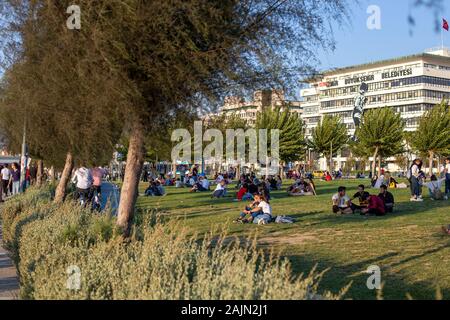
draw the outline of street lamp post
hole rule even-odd
[[[26,121],[25,119],[23,133],[23,138],[21,152],[21,162],[20,181],[21,191],[24,192],[26,188],[26,178],[27,160],[27,156],[26,137]]]

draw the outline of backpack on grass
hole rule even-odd
[[[275,223],[284,224],[290,224],[295,222],[295,219],[291,217],[285,216],[277,216],[275,220]]]

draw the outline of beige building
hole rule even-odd
[[[282,111],[286,107],[293,112],[302,113],[302,108],[299,102],[286,100],[283,90],[260,90],[254,92],[252,101],[247,101],[242,97],[231,96],[225,98],[224,105],[220,108],[219,114],[224,114],[228,118],[235,115],[247,121],[250,125],[254,125],[256,121],[257,113],[262,112],[265,108],[269,108],[281,107]]]

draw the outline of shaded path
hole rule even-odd
[[[16,269],[11,259],[9,258],[8,253],[2,246],[3,245],[2,238],[2,228],[0,225],[0,300],[7,300],[18,299],[18,295],[19,285],[18,278],[16,273]]]
[[[117,214],[117,210],[119,202],[120,195],[119,194],[119,188],[115,185],[109,182],[103,182],[102,185],[102,198],[101,209],[103,210],[108,203],[112,209],[112,214],[115,215]]]

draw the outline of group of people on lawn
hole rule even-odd
[[[351,198],[347,195],[345,186],[338,187],[337,193],[332,196],[332,212],[339,214],[351,214],[358,213],[365,215],[383,216],[394,211],[395,200],[393,194],[388,189],[398,187],[398,182],[387,173],[381,172],[379,177],[372,180],[371,188],[379,190],[378,194],[370,194],[363,185],[358,185],[358,190]],[[275,190],[280,190],[283,182],[280,176],[270,176],[265,179],[258,179],[253,172],[252,174],[241,175],[236,185],[237,191],[235,201],[252,201],[249,205],[244,208],[236,222],[243,223],[255,223],[264,224],[272,221],[272,210],[270,204],[270,191]],[[428,187],[431,200],[449,199],[447,197],[450,193],[450,158],[448,158],[441,172],[443,176],[440,180],[434,175],[430,176],[430,181],[426,181],[426,177],[422,169],[422,160],[416,159],[412,164],[407,175],[411,190],[411,201],[422,201],[422,186]],[[206,176],[194,171],[186,185],[191,187],[190,192],[209,192],[211,183],[216,183],[216,187],[210,196],[213,198],[221,198],[227,196],[227,188],[232,182],[226,173],[216,175],[214,181],[210,183]],[[286,190],[289,196],[311,196],[316,195],[316,189],[312,178],[305,178],[301,176]],[[157,180],[150,182],[150,186],[146,191],[146,195],[160,195],[164,194],[162,183]],[[441,192],[441,187],[445,180],[445,194]]]
[[[436,175],[432,174],[428,183],[426,177],[426,176],[422,169],[422,160],[418,159],[414,160],[407,174],[407,177],[410,183],[411,195],[410,201],[423,201],[422,192],[422,186],[427,186],[431,200],[447,200],[450,193],[450,157],[445,160],[445,163],[442,167],[440,171],[442,177],[439,179]],[[445,181],[445,193],[442,193],[441,188]]]
[[[362,215],[370,215],[383,216],[387,213],[391,213],[393,212],[395,200],[393,194],[389,192],[387,186],[383,184],[380,188],[380,191],[378,195],[372,195],[366,191],[364,185],[359,185],[358,190],[351,199],[346,193],[346,187],[342,186],[338,188],[338,192],[332,196],[332,210],[334,213],[347,214],[352,214],[358,212]],[[360,201],[358,205],[352,202],[356,200]]]
[[[289,196],[311,196],[316,195],[315,186],[315,185],[312,179],[308,179],[300,178],[296,180],[294,184],[293,184],[287,188],[287,192]]]

